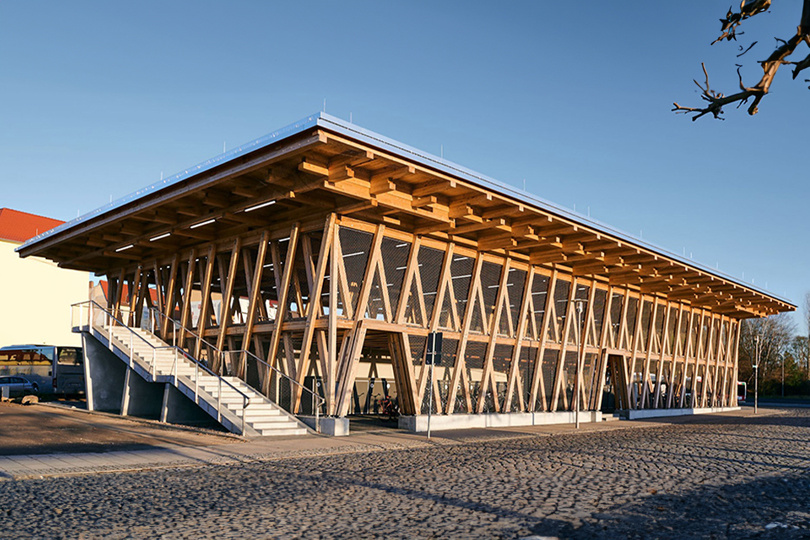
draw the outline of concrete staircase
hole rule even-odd
[[[248,437],[269,436],[296,436],[312,432],[303,423],[241,380],[235,377],[220,377],[212,373],[181,350],[171,346],[147,330],[122,326],[101,326],[93,324],[91,333],[148,382],[159,382],[170,383],[228,430]]]

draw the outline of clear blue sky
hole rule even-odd
[[[719,33],[718,19],[728,9],[729,1],[519,2],[295,2],[288,6],[267,2],[28,2],[0,1],[0,205],[67,220],[217,154],[322,109],[370,129],[456,162],[528,191],[699,261],[800,303],[810,287],[807,213],[809,200],[806,128],[810,120],[810,91],[784,68],[755,117],[731,108],[724,123],[708,118],[695,122],[670,112],[671,102],[700,103],[692,78],[701,78],[700,61],[706,61],[714,87],[731,94],[738,85],[733,63],[744,59],[746,82],[753,85],[761,72],[754,62],[772,51],[775,35],[787,39],[795,30],[802,7],[797,0],[774,0],[771,14],[760,15],[746,23],[740,44],[760,43],[740,60],[734,43],[708,46]]]

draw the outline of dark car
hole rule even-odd
[[[39,390],[38,385],[23,377],[17,376],[4,376],[0,378],[0,395],[5,395],[5,391],[4,388],[8,388],[8,397],[18,397],[33,394],[37,394]]]

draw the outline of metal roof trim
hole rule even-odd
[[[423,163],[429,162],[430,166],[446,173],[458,176],[477,184],[494,188],[545,210],[604,231],[632,244],[649,249],[666,256],[678,262],[771,297],[795,307],[798,307],[789,300],[766,290],[740,281],[735,277],[679,255],[657,245],[640,239],[609,225],[556,204],[532,194],[437,156],[422,151],[326,114],[321,112],[319,125],[359,139],[366,139],[366,142],[410,154]]]
[[[49,237],[93,218],[117,209],[147,194],[163,189],[248,153],[298,134],[310,128],[318,126],[396,154],[406,154],[423,165],[481,186],[493,188],[517,199],[570,220],[601,230],[631,244],[659,253],[675,261],[772,298],[796,308],[792,301],[761,288],[741,281],[735,277],[679,255],[659,246],[640,239],[604,223],[566,208],[457,164],[343,120],[323,112],[308,116],[260,138],[256,139],[125,196],[28,240],[14,251],[19,251]]]
[[[28,240],[14,251],[20,251],[47,238],[91,219],[113,211],[145,195],[169,187],[189,178],[248,153],[265,147],[316,126],[318,122],[318,115],[311,115],[303,119],[288,125],[269,134],[244,144],[159,181],[115,200]]]

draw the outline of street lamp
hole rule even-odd
[[[755,393],[754,409],[754,413],[757,414],[758,410],[758,367],[760,355],[760,337],[758,334],[755,338],[755,356],[753,368],[754,368],[755,382],[754,395]]]
[[[582,365],[584,346],[583,334],[585,330],[582,324],[582,316],[585,305],[587,301],[583,299],[575,299],[574,302],[576,306],[577,314],[578,330],[577,359],[575,381],[574,389],[575,393],[575,417],[576,429],[580,429],[580,408],[581,410],[580,395],[581,391],[580,384],[582,369]]]
[[[785,357],[783,353],[782,357],[781,374],[781,394],[782,398],[784,398],[785,384]]]

